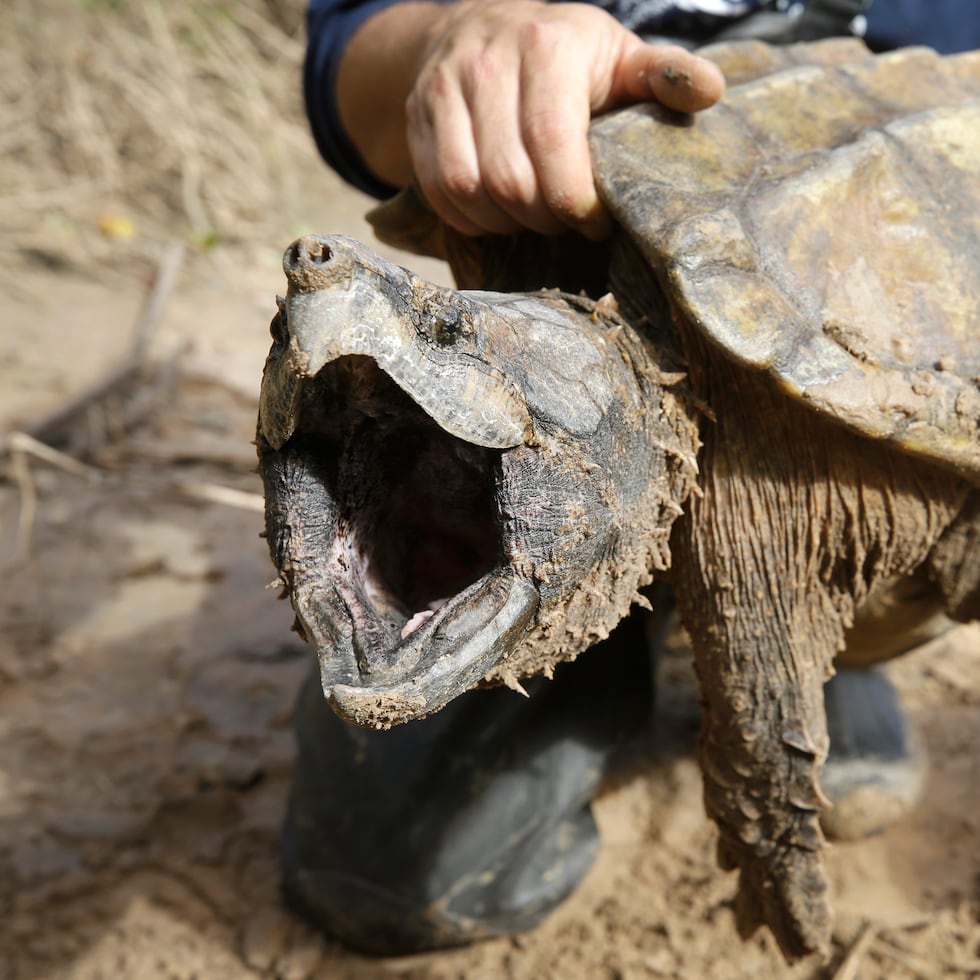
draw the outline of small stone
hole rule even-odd
[[[268,908],[258,912],[244,927],[241,943],[241,954],[246,964],[256,970],[269,971],[287,949],[294,923],[284,910],[277,908]]]
[[[324,946],[322,940],[314,934],[297,937],[297,942],[280,957],[277,964],[276,974],[277,980],[310,980],[318,976],[324,953]]]

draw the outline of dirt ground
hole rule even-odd
[[[546,923],[526,935],[443,953],[376,961],[351,954],[291,917],[280,903],[276,840],[294,756],[289,711],[311,654],[289,630],[290,612],[265,586],[274,575],[260,531],[260,491],[250,439],[283,247],[306,229],[371,236],[361,216],[369,202],[341,186],[317,159],[302,121],[297,78],[301,44],[297,2],[161,5],[150,0],[7,1],[0,15],[0,216],[6,231],[0,250],[0,466],[0,980],[93,980],[97,978],[333,978],[629,980],[644,978],[980,978],[980,627],[962,628],[889,667],[928,749],[930,772],[921,805],[889,831],[871,840],[832,847],[826,853],[837,914],[833,959],[785,966],[766,935],[742,942],[732,926],[733,877],[717,870],[694,757],[697,699],[682,646],[663,664],[660,714],[646,749],[595,804],[605,844],[581,889]],[[51,425],[51,413],[87,393],[125,360],[162,263],[182,247],[179,277],[158,318],[133,380],[73,411],[67,424]],[[48,436],[60,455],[52,455],[17,432]],[[400,259],[445,282],[441,265]]]

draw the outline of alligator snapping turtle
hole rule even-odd
[[[720,860],[741,872],[737,910],[743,932],[765,922],[789,958],[828,948],[830,922],[821,852],[819,773],[828,749],[821,689],[834,663],[866,660],[867,652],[846,648],[847,630],[864,605],[911,579],[956,621],[980,618],[980,211],[980,55],[947,58],[916,49],[873,58],[851,45],[805,47],[777,55],[755,43],[719,53],[751,78],[692,123],[652,105],[621,111],[592,124],[597,187],[620,227],[600,254],[566,242],[464,240],[430,224],[426,246],[449,257],[464,284],[609,282],[620,307],[552,292],[533,297],[447,290],[429,285],[347,239],[307,237],[286,251],[288,296],[281,304],[263,383],[258,439],[271,550],[303,631],[318,650],[326,696],[341,715],[361,724],[385,726],[427,714],[484,679],[513,684],[604,637],[655,571],[668,569],[694,652],[703,701],[701,752],[707,810],[718,824]]]

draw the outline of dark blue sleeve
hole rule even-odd
[[[341,177],[354,186],[379,199],[392,196],[396,189],[377,178],[367,167],[345,131],[340,119],[335,92],[337,72],[341,56],[352,35],[371,15],[393,4],[399,0],[311,0],[307,14],[308,43],[305,60],[303,85],[306,110],[317,146],[324,159]]]
[[[980,48],[980,3],[976,0],[874,0],[867,16],[866,40],[874,49],[888,49],[909,45],[925,45],[947,54]]]

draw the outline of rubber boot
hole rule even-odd
[[[526,683],[528,698],[505,688],[470,691],[433,716],[383,733],[356,728],[336,718],[325,703],[316,671],[303,687],[295,713],[298,761],[282,838],[285,895],[289,904],[318,927],[354,949],[377,954],[401,954],[518,932],[534,926],[571,893],[590,867],[599,844],[590,805],[607,762],[618,745],[647,730],[652,708],[651,670],[643,623],[631,617],[608,639],[573,662],[557,668],[554,680],[539,678]]]
[[[824,832],[836,840],[853,840],[881,832],[915,806],[925,781],[927,759],[920,741],[906,717],[897,693],[886,674],[876,664],[900,656],[941,636],[955,625],[944,615],[942,597],[923,569],[910,576],[899,576],[880,582],[876,592],[866,599],[846,637],[846,650],[834,676],[823,688],[830,745],[829,756],[821,775],[821,788],[835,806],[820,817]]]
[[[821,788],[834,807],[821,815],[821,823],[828,836],[838,840],[855,840],[880,832],[909,811],[918,800],[925,780],[926,766],[925,754],[903,711],[896,690],[880,668],[841,668],[823,688],[831,750],[821,775]]]

